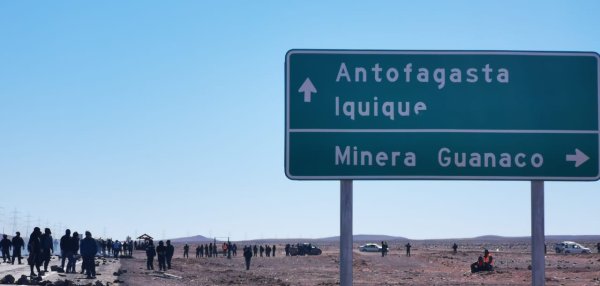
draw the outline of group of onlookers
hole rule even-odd
[[[154,257],[158,256],[159,271],[166,271],[167,269],[171,269],[171,264],[172,258],[174,254],[174,246],[172,245],[170,240],[166,240],[166,245],[164,245],[163,241],[159,241],[158,246],[154,247],[153,241],[151,239],[148,243],[146,250],[147,262],[147,270],[154,270]]]

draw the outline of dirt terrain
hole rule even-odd
[[[479,243],[459,244],[458,254],[453,254],[450,248],[452,241],[423,243],[413,242],[412,257],[407,257],[403,248],[404,242],[390,242],[391,251],[388,256],[382,258],[379,253],[364,253],[357,251],[359,244],[355,244],[353,275],[354,285],[531,285],[531,273],[528,269],[531,259],[527,243]],[[134,253],[135,259],[121,260],[121,269],[128,271],[119,278],[126,285],[339,285],[339,257],[338,246],[334,243],[319,246],[323,249],[323,254],[319,256],[287,257],[283,254],[284,245],[277,241],[277,257],[253,257],[250,271],[246,271],[241,251],[232,260],[223,257],[213,258],[195,258],[195,253],[190,250],[190,258],[182,258],[181,245],[177,245],[172,269],[165,273],[146,270],[143,251]],[[600,253],[574,255],[556,254],[549,249],[546,259],[546,285],[600,285]],[[470,273],[469,266],[482,252],[484,248],[489,248],[496,260],[496,271],[487,273]],[[591,248],[593,242],[588,242],[587,246]]]

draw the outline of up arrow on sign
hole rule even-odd
[[[317,91],[310,79],[311,78],[306,78],[306,79],[297,92],[304,93],[304,102],[311,102],[311,94],[313,93],[317,93]]]

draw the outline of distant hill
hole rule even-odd
[[[197,235],[195,236],[187,237],[171,239],[171,242],[174,243],[208,243],[213,242],[213,239],[205,237],[201,235]]]

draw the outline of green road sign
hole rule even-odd
[[[596,180],[600,179],[599,140],[600,57],[597,53],[569,52],[451,51],[298,50],[291,50],[286,54],[285,71],[285,173],[291,179],[482,179],[505,180]]]

